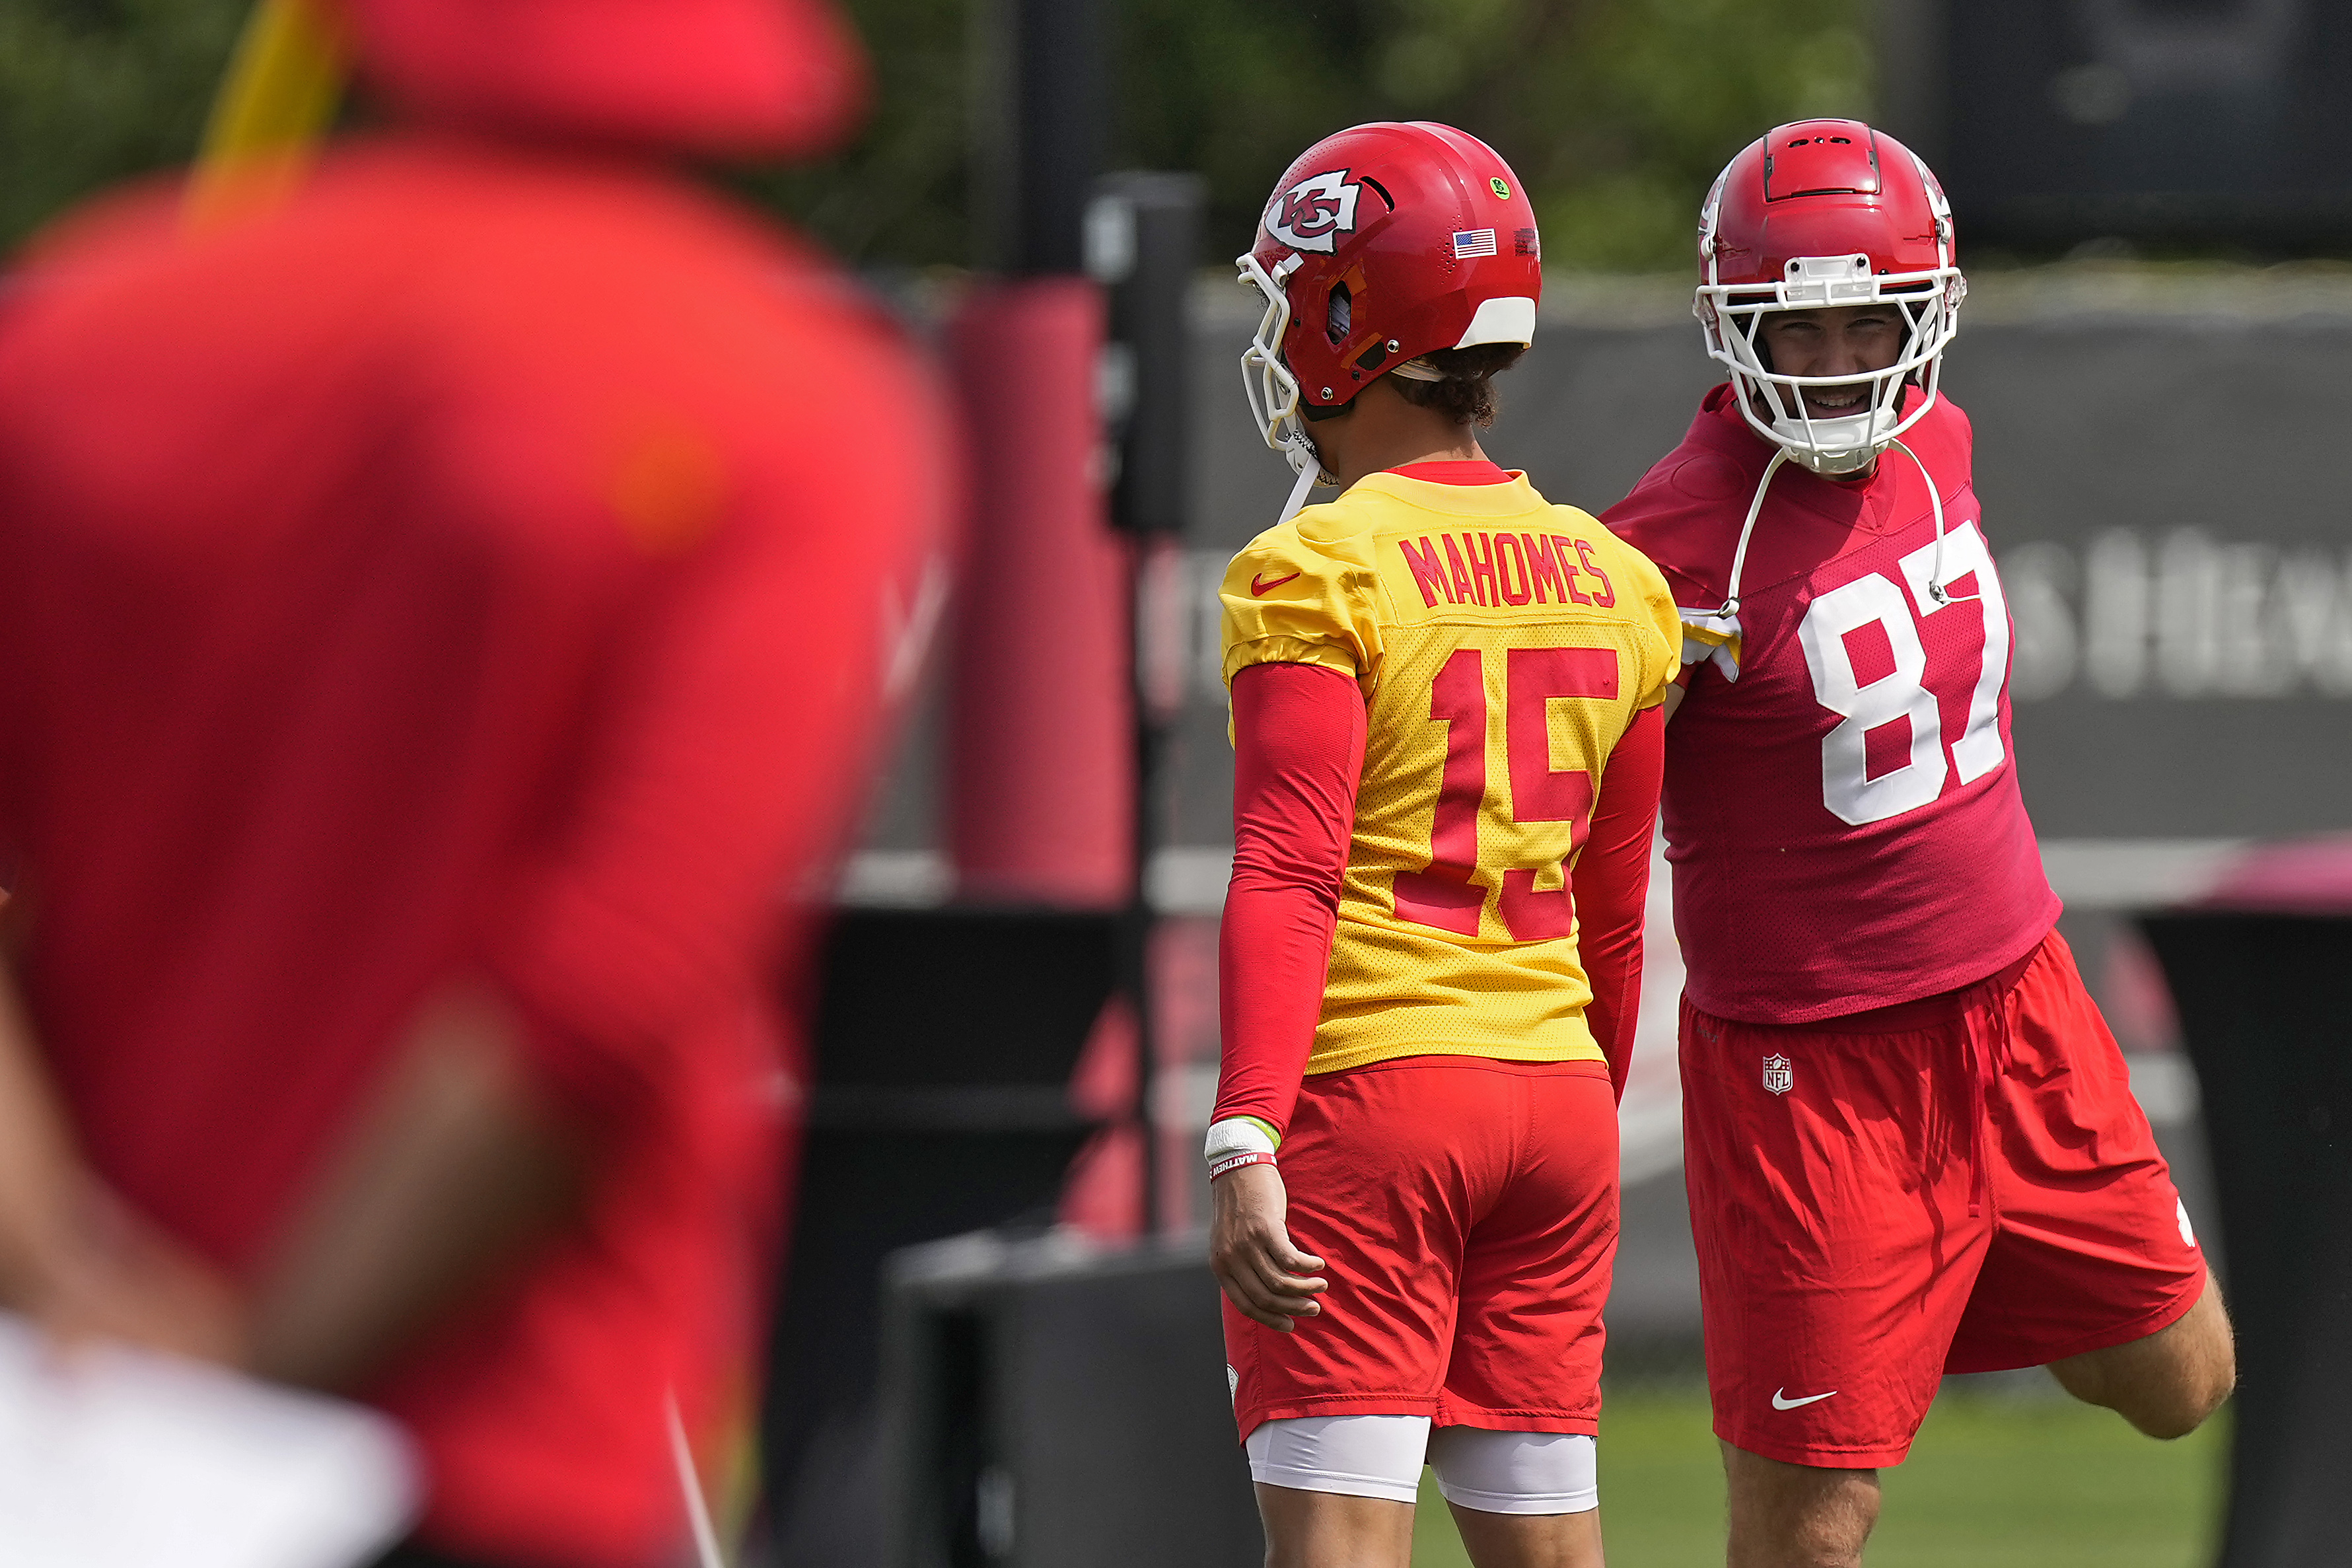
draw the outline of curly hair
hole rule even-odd
[[[1515,364],[1526,352],[1528,344],[1491,343],[1465,348],[1433,351],[1423,357],[1431,366],[1444,373],[1445,379],[1434,383],[1391,375],[1391,380],[1398,393],[1415,405],[1443,411],[1458,426],[1491,426],[1498,406],[1491,377]]]

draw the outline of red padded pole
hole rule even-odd
[[[948,344],[971,443],[974,512],[956,612],[946,778],[949,837],[961,899],[1114,910],[1129,902],[1134,878],[1135,747],[1129,646],[1130,572],[1126,543],[1108,528],[1095,375],[1107,323],[1102,290],[1086,278],[1044,277],[979,284],[954,317]]]

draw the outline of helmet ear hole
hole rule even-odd
[[[1352,295],[1347,283],[1343,280],[1334,284],[1330,292],[1327,314],[1326,331],[1328,341],[1335,348],[1345,342],[1351,331],[1352,316]]]

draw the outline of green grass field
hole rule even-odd
[[[2112,1414],[2061,1397],[1949,1393],[1936,1405],[1906,1466],[1884,1472],[1884,1510],[1866,1555],[1870,1568],[2199,1568],[2210,1563],[2223,1496],[2227,1413],[2189,1439],[2167,1445],[2140,1436]],[[1723,1482],[1703,1390],[1635,1388],[1609,1394],[1600,1447],[1602,1517],[1611,1568],[1718,1568],[1723,1561]],[[1416,1531],[1415,1568],[1461,1568],[1468,1563],[1433,1481],[1425,1478]]]

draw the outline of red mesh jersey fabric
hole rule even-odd
[[[1943,503],[1946,604],[1927,593],[1937,557],[1931,503],[1918,465],[1890,449],[1867,479],[1835,484],[1790,464],[1775,474],[1753,533],[1740,588],[1738,681],[1712,662],[1694,666],[1666,736],[1664,816],[1691,1003],[1716,1016],[1768,1024],[1800,1023],[1930,995],[1983,978],[2034,948],[2059,912],[2017,787],[2006,680],[2011,629],[1971,482],[1969,425],[1949,398],[1941,398],[1906,439],[1937,484]],[[1770,454],[1720,385],[1708,394],[1686,437],[1602,521],[1662,568],[1688,624],[1724,605],[1738,534]]]

